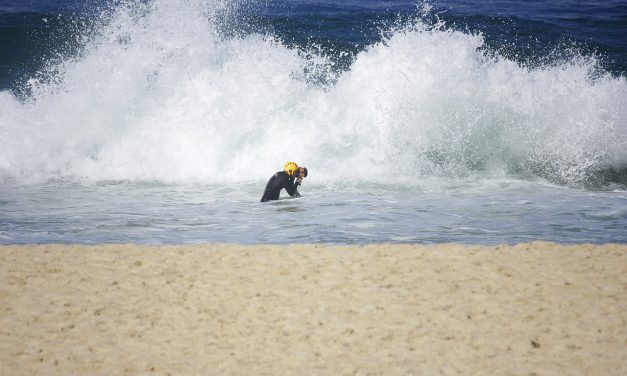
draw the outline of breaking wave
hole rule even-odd
[[[86,36],[80,54],[55,61],[28,81],[28,98],[24,101],[8,91],[0,92],[0,179],[6,182],[31,182],[52,179],[120,180],[157,180],[167,182],[223,182],[263,180],[290,159],[306,165],[315,177],[335,180],[421,179],[426,176],[465,176],[479,173],[530,179],[542,178],[566,186],[602,186],[611,182],[627,185],[627,79],[598,70],[595,58],[573,53],[570,60],[529,67],[486,50],[483,36],[455,30],[440,22],[428,22],[420,16],[385,33],[381,40],[353,56],[349,69],[337,69],[325,54],[290,46],[269,33],[224,34],[229,18],[237,17],[237,3],[202,0],[157,0],[147,3],[121,3],[112,11],[103,13],[97,30]]]

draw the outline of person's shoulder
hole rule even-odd
[[[283,171],[277,171],[271,178],[271,180],[285,179],[287,176],[287,174]]]

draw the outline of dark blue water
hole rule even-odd
[[[531,66],[566,59],[578,54],[597,57],[600,70],[623,76],[627,70],[627,2],[622,0],[592,1],[569,0],[565,1],[476,1],[432,1],[429,16],[444,21],[448,27],[483,34],[488,48],[501,55]],[[305,48],[309,46],[328,50],[338,61],[338,68],[347,69],[350,65],[350,56],[381,39],[381,35],[401,22],[422,12],[423,2],[393,0],[387,1],[362,0],[358,1],[302,1],[276,0],[243,2],[226,27],[229,33],[247,33],[254,32],[271,33],[286,43]],[[80,35],[88,34],[90,29],[99,19],[101,13],[114,6],[112,1],[58,0],[1,0],[0,5],[0,90],[9,88],[19,91],[24,81],[36,73],[49,59],[61,55],[66,56],[78,53],[81,46]]]

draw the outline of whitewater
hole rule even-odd
[[[239,31],[236,26],[246,3],[194,0],[182,1],[157,0],[149,2],[120,2],[103,10],[95,23],[77,33],[79,52],[57,55],[25,82],[22,96],[8,90],[0,92],[0,243],[66,242],[71,243],[133,242],[154,243],[208,242],[267,243],[315,242],[322,243],[419,242],[511,243],[534,240],[602,243],[627,241],[627,78],[599,69],[597,57],[570,51],[567,58],[550,58],[536,65],[522,64],[487,48],[484,35],[457,29],[433,16],[428,5],[381,31],[382,39],[358,51],[328,51],[315,45],[295,47],[270,31]],[[267,179],[290,159],[309,168],[310,175],[301,188],[302,198],[267,204],[258,203]],[[348,67],[340,66],[338,57],[349,59]]]

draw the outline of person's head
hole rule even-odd
[[[296,170],[295,175],[295,177],[299,178],[303,178],[307,177],[308,173],[308,171],[306,167],[300,167]]]
[[[284,170],[290,177],[294,175],[298,169],[298,165],[294,162],[287,162],[284,166]]]

